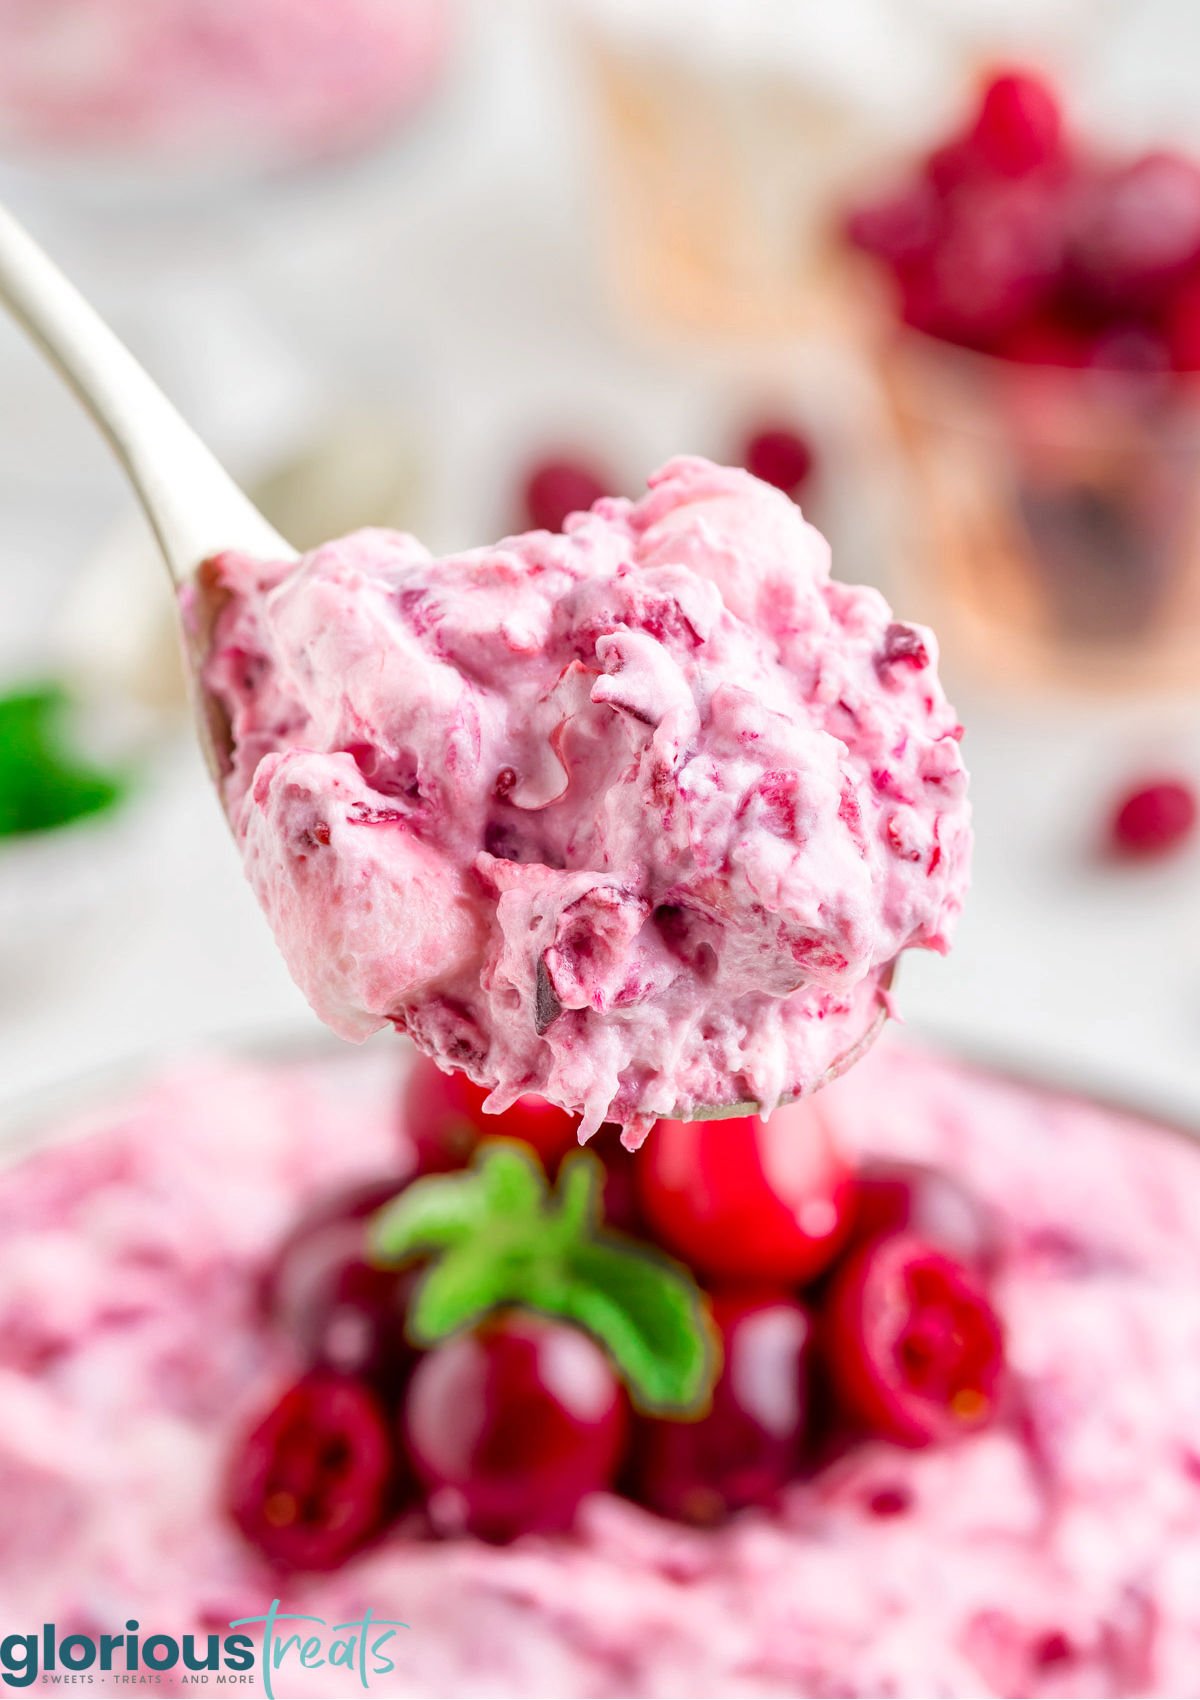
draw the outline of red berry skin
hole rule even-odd
[[[262,1299],[266,1318],[292,1340],[309,1368],[320,1368],[367,1380],[389,1396],[397,1394],[417,1357],[405,1334],[407,1309],[417,1272],[379,1268],[368,1257],[367,1236],[371,1215],[397,1195],[401,1185],[395,1178],[362,1185],[331,1196],[300,1220],[284,1240],[263,1282]]]
[[[874,1159],[859,1164],[856,1174],[856,1203],[851,1243],[855,1248],[888,1235],[907,1232],[973,1269],[986,1273],[993,1269],[999,1253],[998,1228],[988,1211],[966,1188],[944,1171],[914,1162]]]
[[[1002,1328],[978,1277],[954,1259],[906,1233],[874,1240],[850,1257],[834,1276],[823,1317],[822,1342],[825,1365],[844,1418],[888,1440],[913,1448],[947,1440],[981,1429],[994,1413],[1004,1369]]]
[[[1160,307],[1200,258],[1200,167],[1185,157],[1165,150],[1151,153],[1097,178],[1081,199],[1070,244],[1071,269],[1077,285],[1095,306],[1106,312],[1136,313]]]
[[[995,76],[985,90],[979,111],[967,141],[980,167],[1001,176],[1019,177],[1053,166],[1062,159],[1064,146],[1062,112],[1055,92],[1043,78],[1027,71],[1011,71]]]
[[[1197,802],[1195,790],[1186,782],[1164,778],[1141,785],[1130,791],[1118,802],[1111,819],[1109,833],[1112,848],[1118,855],[1129,858],[1151,858],[1176,850],[1193,835],[1197,818]]]
[[[610,483],[597,468],[568,458],[554,458],[538,463],[529,470],[524,481],[521,498],[524,522],[531,528],[559,532],[569,514],[589,509],[599,499],[611,493]]]
[[[402,1418],[405,1445],[417,1475],[427,1491],[429,1519],[439,1531],[504,1543],[526,1534],[567,1530],[583,1497],[612,1485],[626,1441],[628,1416],[624,1396],[603,1352],[590,1338],[570,1325],[532,1314],[510,1313],[435,1346],[421,1361],[409,1385]]]
[[[640,1417],[635,1422],[629,1483],[633,1497],[664,1516],[686,1523],[714,1525],[740,1509],[772,1506],[782,1488],[798,1471],[804,1447],[808,1401],[808,1357],[812,1330],[809,1315],[788,1293],[730,1293],[712,1299],[712,1315],[722,1342],[723,1365],[708,1414],[694,1422]]]
[[[418,1054],[406,1080],[402,1099],[402,1125],[415,1146],[418,1167],[421,1173],[448,1172],[468,1165],[480,1141],[491,1137],[519,1140],[531,1147],[550,1174],[555,1172],[564,1155],[578,1147],[576,1118],[536,1095],[525,1095],[500,1114],[487,1113],[482,1107],[489,1089],[475,1085],[464,1073],[445,1074],[427,1058]]]
[[[787,425],[769,424],[761,427],[748,438],[741,456],[743,468],[754,476],[795,498],[810,478],[814,463],[812,446],[805,437]]]
[[[1165,332],[1173,367],[1177,372],[1190,373],[1200,371],[1200,278],[1190,278],[1174,291],[1165,313]]]
[[[637,1177],[642,1215],[664,1246],[705,1275],[727,1283],[799,1286],[817,1275],[833,1258],[849,1230],[855,1181],[813,1100],[802,1100],[777,1110],[765,1123],[758,1117],[702,1121],[659,1120],[637,1157]]]
[[[381,1403],[367,1387],[351,1379],[319,1373],[307,1376],[291,1387],[242,1439],[231,1461],[225,1484],[226,1506],[243,1535],[276,1568],[290,1570],[324,1570],[339,1565],[378,1531],[394,1507],[397,1476],[393,1448]]]

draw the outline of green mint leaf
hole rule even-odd
[[[489,1214],[482,1176],[474,1170],[459,1174],[430,1176],[415,1180],[372,1217],[368,1231],[368,1250],[373,1261],[385,1265],[402,1263],[421,1252],[452,1249],[466,1243],[486,1225]]]
[[[423,1276],[410,1302],[406,1330],[414,1345],[428,1346],[482,1319],[495,1305],[496,1278],[493,1262],[487,1251],[477,1246],[467,1245],[449,1252],[434,1263]]]
[[[626,1383],[636,1406],[647,1415],[698,1416],[706,1409],[719,1366],[718,1352],[703,1296],[688,1271],[635,1242],[613,1235],[603,1235],[574,1247],[560,1311],[583,1326],[604,1345]]]
[[[566,1159],[552,1191],[534,1154],[516,1142],[496,1140],[479,1147],[471,1170],[416,1180],[374,1218],[369,1231],[372,1257],[386,1265],[427,1253],[432,1258],[411,1300],[408,1329],[415,1343],[426,1347],[504,1307],[524,1307],[569,1321],[590,1333],[605,1349],[639,1409],[652,1414],[697,1415],[707,1408],[720,1359],[703,1295],[689,1271],[629,1237],[605,1232],[598,1223],[603,1167],[590,1152]]]
[[[129,785],[126,776],[105,772],[77,756],[71,749],[65,729],[69,704],[66,694],[58,685],[50,684],[17,691],[0,698],[0,837],[44,831],[110,808],[124,796]]]

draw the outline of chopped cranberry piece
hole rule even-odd
[[[983,1205],[949,1173],[917,1163],[898,1160],[870,1160],[860,1164],[856,1174],[856,1201],[852,1241],[856,1246],[904,1230],[971,1267],[985,1272],[994,1265],[998,1252],[998,1237],[995,1223]]]
[[[977,118],[969,134],[968,144],[981,165],[1002,176],[1019,177],[1052,165],[1061,158],[1063,149],[1063,121],[1058,99],[1045,79],[1026,71],[1011,71],[995,76],[986,88]]]
[[[929,651],[923,635],[916,627],[893,621],[886,629],[878,664],[880,670],[896,666],[906,666],[918,671],[928,667],[930,663]]]
[[[665,1247],[709,1275],[729,1281],[798,1284],[816,1275],[832,1258],[848,1231],[854,1188],[853,1175],[836,1146],[822,1116],[811,1101],[803,1100],[777,1110],[766,1122],[756,1116],[724,1120],[658,1121],[638,1157],[637,1176],[642,1213]]]
[[[611,493],[610,483],[598,469],[583,462],[562,458],[537,463],[527,474],[522,491],[522,503],[525,521],[531,528],[559,532],[569,514],[589,509],[597,500]]]
[[[804,1443],[808,1400],[808,1356],[811,1328],[807,1312],[787,1293],[718,1296],[712,1303],[713,1317],[722,1343],[723,1365],[708,1414],[695,1421],[641,1418],[636,1422],[630,1484],[634,1496],[661,1514],[685,1522],[710,1525],[747,1506],[769,1506],[797,1471]]]
[[[466,1533],[503,1543],[526,1533],[569,1529],[581,1499],[612,1484],[626,1437],[627,1414],[623,1395],[603,1351],[587,1336],[568,1325],[539,1316],[512,1313],[438,1345],[423,1358],[410,1382],[402,1418],[408,1452],[427,1491],[430,1520],[443,1533]]]
[[[986,1424],[993,1413],[1003,1371],[1002,1328],[976,1276],[960,1263],[907,1233],[872,1241],[847,1261],[834,1277],[824,1320],[823,1343],[828,1372],[845,1415],[881,1436],[903,1445],[918,1446],[968,1433]]]
[[[300,1221],[281,1245],[264,1284],[264,1304],[269,1318],[294,1340],[308,1364],[368,1380],[393,1397],[412,1368],[416,1355],[405,1334],[407,1308],[415,1274],[377,1267],[368,1257],[366,1239],[370,1216],[399,1192],[400,1184],[394,1179],[368,1183],[332,1197]]]
[[[338,1565],[378,1530],[392,1508],[395,1473],[393,1451],[382,1409],[372,1391],[348,1378],[313,1373],[295,1384],[242,1440],[231,1463],[226,1484],[226,1504],[244,1536],[274,1565],[288,1569],[327,1569]]]
[[[564,1155],[577,1148],[577,1119],[535,1095],[525,1095],[500,1114],[485,1112],[482,1105],[489,1092],[460,1072],[446,1075],[425,1056],[416,1056],[403,1091],[402,1127],[416,1147],[418,1167],[424,1172],[444,1172],[468,1165],[479,1142],[486,1138],[510,1138],[530,1145],[549,1172],[553,1173]]]
[[[749,473],[792,497],[797,497],[812,474],[815,458],[811,445],[805,436],[785,424],[767,424],[754,431],[746,441],[740,462]]]
[[[1113,848],[1121,855],[1132,857],[1151,857],[1174,850],[1190,838],[1194,830],[1197,817],[1196,792],[1188,782],[1164,778],[1137,787],[1123,796],[1114,810],[1110,825],[1110,838]]]

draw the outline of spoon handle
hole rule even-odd
[[[268,524],[112,331],[19,224],[0,205],[0,301],[48,357],[92,415],[122,462],[155,534],[172,579],[181,587],[205,559],[221,550],[234,548],[274,560],[291,560],[296,553]]]

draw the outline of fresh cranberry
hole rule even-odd
[[[986,88],[977,117],[969,133],[969,144],[981,166],[1001,176],[1019,177],[1052,165],[1061,158],[1063,150],[1063,119],[1056,93],[1044,79],[1027,71],[1011,71],[995,76]]]
[[[506,1137],[530,1145],[549,1172],[554,1173],[563,1156],[577,1147],[577,1119],[536,1095],[525,1095],[500,1114],[487,1113],[482,1107],[489,1090],[476,1085],[461,1071],[446,1075],[427,1058],[418,1054],[407,1078],[403,1095],[402,1126],[415,1146],[418,1166],[422,1173],[445,1172],[468,1165],[481,1139]]]
[[[866,203],[850,213],[846,227],[848,238],[855,246],[895,266],[924,258],[937,242],[942,220],[940,199],[933,185],[922,178],[911,183],[881,199]]]
[[[985,1208],[967,1189],[945,1171],[917,1163],[898,1160],[870,1160],[859,1164],[856,1175],[856,1202],[852,1241],[856,1246],[894,1233],[907,1232],[974,1269],[986,1271],[994,1265],[998,1250],[996,1225]]]
[[[525,1533],[564,1530],[570,1526],[582,1498],[612,1483],[625,1441],[627,1418],[623,1395],[603,1352],[589,1337],[567,1324],[529,1314],[508,1314],[436,1346],[421,1360],[409,1386],[402,1420],[408,1453],[428,1493],[429,1516],[441,1533],[468,1533],[502,1543]]]
[[[301,1220],[284,1241],[264,1282],[264,1303],[269,1318],[293,1340],[309,1365],[369,1379],[388,1393],[399,1389],[416,1356],[405,1335],[407,1306],[415,1278],[414,1272],[380,1268],[369,1260],[366,1241],[370,1216],[395,1196],[400,1187],[394,1179],[365,1185],[334,1196]]]
[[[1039,182],[996,180],[974,185],[959,196],[940,242],[925,261],[899,271],[902,314],[910,325],[930,335],[983,350],[996,349],[1022,320],[1042,309],[1059,272],[1064,238],[1058,191]]]
[[[845,1415],[883,1437],[911,1447],[948,1439],[982,1427],[992,1415],[1003,1369],[1002,1328],[977,1278],[962,1264],[907,1233],[873,1241],[851,1257],[835,1275],[824,1319],[823,1341],[827,1370]]]
[[[1110,823],[1110,841],[1116,853],[1129,857],[1152,857],[1174,850],[1185,842],[1194,831],[1197,815],[1196,793],[1191,785],[1179,780],[1164,778],[1134,788],[1122,797],[1115,808]]]
[[[580,461],[560,458],[546,460],[533,466],[526,476],[522,491],[522,503],[525,521],[531,528],[559,532],[569,514],[589,509],[600,498],[611,493],[609,482],[597,468]]]
[[[793,497],[797,497],[811,475],[814,463],[813,449],[807,438],[786,424],[766,424],[754,431],[746,441],[741,458],[743,467],[754,476]]]
[[[1090,297],[1103,308],[1135,311],[1160,304],[1170,289],[1200,258],[1200,167],[1181,155],[1162,151],[1150,153],[1095,180],[1079,209],[1070,249],[1073,272]]]
[[[630,1482],[634,1496],[664,1516],[688,1523],[714,1524],[740,1508],[771,1505],[783,1485],[797,1473],[804,1441],[807,1406],[808,1356],[811,1328],[807,1312],[787,1294],[729,1295],[715,1298],[711,1307],[723,1348],[723,1366],[707,1415],[694,1421],[641,1418],[636,1423]]]
[[[243,1535],[273,1564],[286,1569],[327,1569],[338,1565],[377,1531],[391,1509],[395,1476],[393,1453],[383,1412],[373,1392],[351,1379],[315,1373],[294,1384],[242,1440],[231,1463],[226,1484],[226,1504]]]
[[[724,1120],[659,1120],[638,1156],[637,1174],[642,1212],[664,1246],[707,1274],[728,1281],[799,1284],[817,1274],[832,1258],[847,1233],[853,1196],[853,1177],[812,1100],[803,1100],[776,1111],[766,1122],[755,1116]]]

